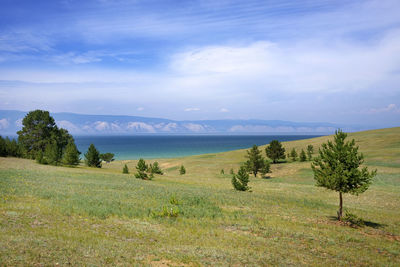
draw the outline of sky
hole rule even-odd
[[[400,0],[361,1],[299,0],[254,1],[206,0],[191,1],[153,0],[140,1],[134,0],[56,0],[42,1],[0,0],[0,109],[25,111],[43,109],[53,112],[69,112],[87,114],[129,115],[166,118],[177,120],[244,119],[286,120],[304,122],[325,122],[383,127],[400,126]]]

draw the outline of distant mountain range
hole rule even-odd
[[[180,121],[157,118],[152,118],[133,116],[107,115],[89,115],[69,113],[51,113],[55,120],[58,126],[67,129],[71,134],[78,135],[121,135],[144,134],[329,134],[333,133],[336,129],[340,128],[346,131],[354,131],[365,130],[365,127],[354,127],[350,128],[343,125],[339,125],[330,123],[318,123],[296,122],[273,120],[208,120]],[[17,131],[22,128],[22,120],[27,113],[23,111],[7,110],[0,110],[0,135],[15,135]]]

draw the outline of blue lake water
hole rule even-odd
[[[210,153],[215,153],[246,148],[256,145],[262,145],[267,144],[272,140],[276,139],[280,141],[290,141],[311,138],[317,136],[303,135],[208,135],[190,135],[180,136],[172,135],[166,136],[160,135],[148,136],[74,136],[78,148],[82,153],[82,157],[92,142],[101,153],[109,152],[114,153],[117,160],[147,158],[170,158]]]

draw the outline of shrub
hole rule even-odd
[[[224,175],[225,173],[224,174],[224,169],[221,169],[220,174]]]

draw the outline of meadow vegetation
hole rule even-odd
[[[348,139],[354,138],[365,158],[365,166],[379,171],[368,190],[360,196],[344,195],[347,210],[341,223],[335,218],[337,207],[337,193],[320,187],[316,187],[309,161],[289,160],[285,163],[271,164],[271,172],[266,178],[249,176],[250,191],[237,191],[232,188],[232,173],[236,173],[246,160],[246,150],[169,159],[157,159],[157,164],[164,174],[155,174],[152,180],[135,179],[135,174],[121,174],[124,165],[133,171],[138,164],[137,160],[115,160],[100,168],[89,168],[82,164],[75,168],[59,167],[37,164],[33,160],[8,157],[0,157],[0,264],[8,266],[25,265],[114,265],[187,266],[210,265],[216,266],[239,265],[283,265],[400,266],[400,127],[349,134]],[[317,138],[281,143],[286,151],[311,151],[308,146],[313,146],[311,156],[315,157],[322,143],[332,139],[332,135]],[[186,175],[180,175],[183,165]],[[260,146],[262,152],[267,146]]]

